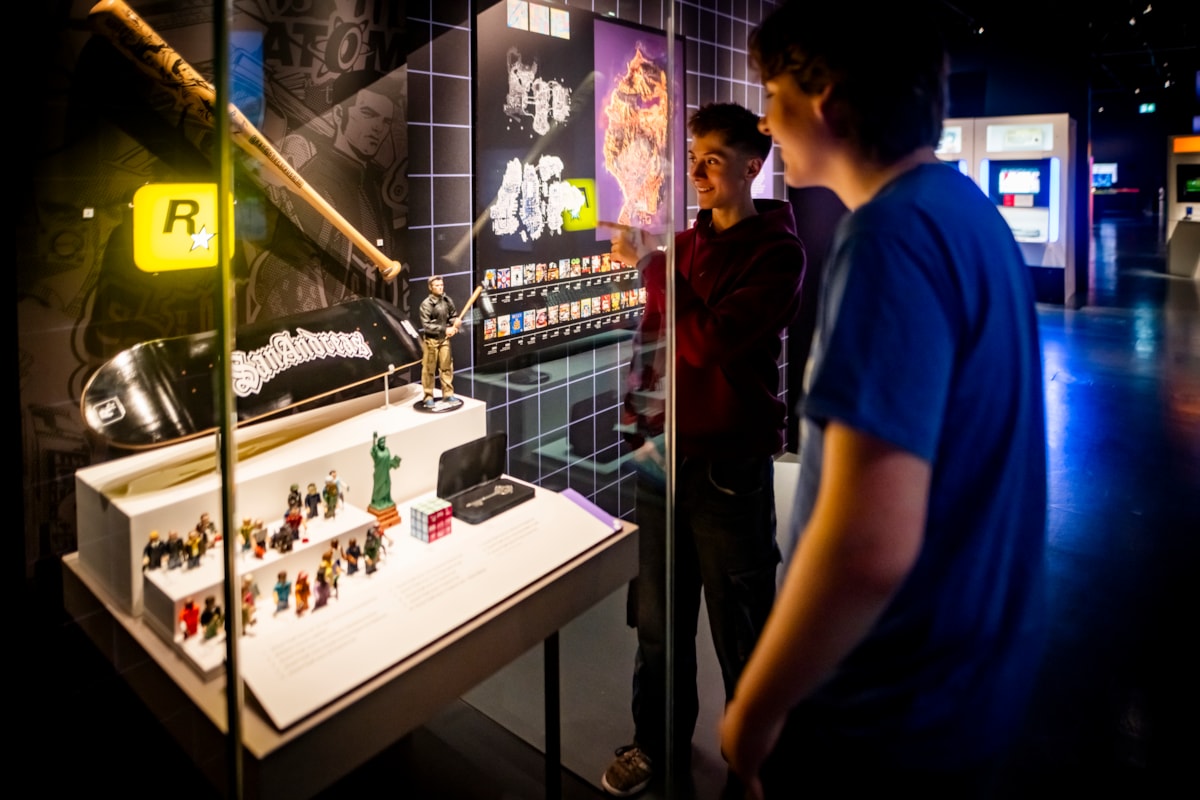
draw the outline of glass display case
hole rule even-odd
[[[703,102],[730,98],[758,112],[762,91],[710,11],[677,19],[672,4],[632,3],[617,9],[507,0],[461,4],[364,2],[195,4],[107,0],[63,10],[53,26],[62,83],[44,77],[43,138],[17,228],[26,565],[49,556],[63,561],[63,605],[158,719],[183,714],[178,743],[217,786],[227,785],[231,763],[217,754],[228,731],[230,680],[246,691],[239,724],[247,794],[305,793],[294,768],[329,748],[371,741],[320,776],[331,784],[460,697],[592,783],[630,729],[628,695],[636,641],[625,615],[627,586],[637,573],[636,471],[621,409],[647,294],[638,268],[611,260],[612,236],[635,226],[668,240],[696,215],[695,194],[686,180],[686,114]],[[438,490],[441,454],[494,434],[504,434],[503,479],[534,492],[533,499],[476,524],[450,515]],[[529,660],[558,649],[558,631],[577,623],[593,633],[570,639],[563,668],[601,653],[613,660],[605,692],[564,691],[564,718],[605,718],[600,729],[564,724],[560,741],[542,712],[557,705],[557,680]],[[439,330],[421,312],[436,276],[455,309]],[[379,438],[398,462],[384,470],[393,504],[377,507]],[[446,363],[424,364],[433,339],[441,340],[454,388],[443,386]],[[507,694],[534,681],[545,702],[510,703]],[[783,196],[780,175],[766,170],[758,196]],[[387,551],[372,558],[363,551],[373,530]],[[343,321],[353,307],[370,307],[374,318]],[[238,632],[233,671],[226,632]]]

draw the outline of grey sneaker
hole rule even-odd
[[[601,778],[601,786],[608,794],[619,797],[628,797],[643,791],[649,784],[653,776],[652,760],[635,744],[618,748],[615,752],[617,756]]]
[[[429,398],[424,401],[424,408],[431,409],[435,407],[435,401],[433,398]]]

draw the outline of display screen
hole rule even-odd
[[[1177,202],[1200,202],[1200,164],[1176,164]]]
[[[996,205],[1022,208],[1045,207],[1050,206],[1051,188],[1051,159],[1039,159],[1037,160],[990,160],[987,175],[987,191],[989,196]]]
[[[1015,168],[1001,168],[999,172],[998,191],[1002,194],[1028,194],[1035,195],[1040,193],[1041,188],[1040,171],[1035,168],[1017,167]]]
[[[1107,162],[1095,162],[1092,167],[1092,184],[1093,188],[1110,188],[1117,185],[1118,167],[1117,163]]]
[[[665,232],[673,210],[676,228],[685,224],[685,170],[679,170],[668,180],[669,146],[672,137],[677,155],[685,152],[683,43],[676,41],[673,79],[667,73],[667,38],[662,32],[603,18],[587,10],[508,0],[478,13],[475,49],[475,254],[476,282],[485,285],[490,302],[475,333],[476,363],[481,367],[548,348],[579,343],[606,331],[636,328],[646,298],[635,270],[609,260],[612,223]]]

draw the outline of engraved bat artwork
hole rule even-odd
[[[122,0],[100,0],[88,14],[93,28],[165,89],[172,93],[181,107],[198,119],[213,120],[215,116],[216,96],[214,88]],[[391,281],[402,271],[402,265],[382,252],[343,216],[301,176],[234,104],[230,103],[231,139],[242,151],[281,181],[346,237],[379,269],[384,279]]]

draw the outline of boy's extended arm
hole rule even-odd
[[[722,753],[753,790],[758,791],[758,769],[774,746],[790,709],[832,675],[839,662],[867,635],[915,564],[923,541],[931,471],[927,461],[833,420],[826,427],[821,483],[811,519],[804,530],[783,587],[757,645],[741,677],[721,725]]]

